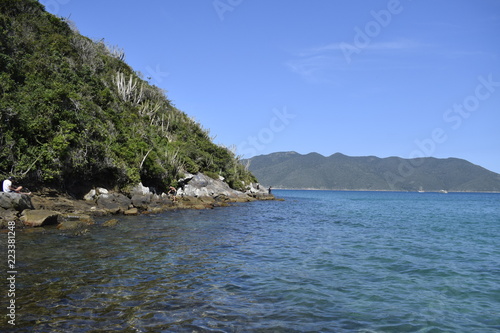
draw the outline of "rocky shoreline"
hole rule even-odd
[[[51,226],[64,230],[79,230],[95,223],[93,218],[110,216],[110,220],[105,222],[102,226],[109,226],[118,223],[117,216],[124,215],[155,214],[170,210],[187,209],[208,209],[219,207],[228,206],[232,203],[260,200],[277,200],[274,196],[257,184],[250,184],[245,192],[233,190],[222,180],[216,180],[200,173],[195,175],[189,175],[179,181],[180,186],[175,197],[164,193],[158,194],[139,184],[126,193],[115,192],[102,188],[94,188],[85,195],[83,199],[74,199],[67,195],[48,189],[28,195],[22,194],[0,192],[0,229],[5,229],[14,220],[17,229]]]

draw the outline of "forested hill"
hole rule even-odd
[[[500,175],[473,164],[465,160],[455,158],[439,159],[433,158],[411,159],[403,159],[398,157],[380,158],[372,156],[360,157],[352,157],[337,153],[327,157],[316,153],[304,155],[293,152],[282,152],[258,156],[243,161],[263,185],[279,188],[300,189],[364,190],[429,191],[449,191],[500,192]]]
[[[173,183],[185,173],[203,172],[214,177],[221,175],[234,189],[256,179],[243,168],[231,151],[212,142],[208,132],[184,113],[176,108],[161,89],[148,83],[125,62],[123,52],[100,41],[94,41],[80,34],[65,21],[47,12],[39,2],[34,0],[0,0],[0,178],[15,174],[25,185],[54,187],[71,193],[80,193],[90,186],[102,186],[120,188],[142,181],[145,186],[163,187]]]

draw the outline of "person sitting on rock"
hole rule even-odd
[[[177,191],[172,185],[171,187],[170,185],[169,190],[167,194],[171,197],[174,202],[176,201],[176,195]]]
[[[15,178],[11,176],[12,177],[9,177],[5,180],[3,182],[3,192],[12,193],[12,192],[17,193],[21,193],[21,191],[23,187],[21,186],[16,187],[13,185],[13,181],[15,181]],[[25,194],[32,194],[30,193],[22,193]]]

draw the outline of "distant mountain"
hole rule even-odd
[[[428,191],[485,192],[500,192],[500,175],[462,159],[453,158],[441,159],[433,158],[405,159],[397,157],[379,158],[374,156],[352,157],[337,153],[327,157],[317,153],[311,153],[304,155],[294,152],[280,152],[267,155],[261,155],[242,161],[263,185],[277,188],[300,189],[362,190]]]

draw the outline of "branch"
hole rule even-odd
[[[21,178],[25,176],[31,169],[40,158],[41,157],[43,153],[40,153],[40,154],[33,162],[26,171],[21,173]]]
[[[145,160],[149,154],[153,149],[152,147],[145,155],[140,164],[139,169],[142,169],[143,164],[145,161]]]

